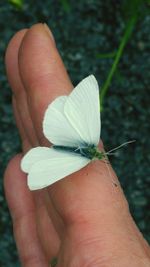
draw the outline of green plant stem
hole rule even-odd
[[[116,56],[107,78],[101,90],[100,99],[100,105],[101,111],[103,108],[103,101],[105,96],[107,92],[112,79],[118,65],[120,59],[122,55],[124,49],[131,35],[137,20],[137,15],[134,15],[129,21],[126,28],[125,32],[122,38],[116,54]]]

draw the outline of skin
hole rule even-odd
[[[9,163],[5,172],[4,182],[6,197],[11,214],[13,223],[14,234],[22,266],[25,267],[47,267],[53,257],[58,257],[58,262],[57,267],[129,267],[146,267],[150,266],[150,248],[135,224],[129,211],[129,207],[114,171],[109,165],[111,175],[108,175],[108,167],[101,161],[94,161],[81,170],[73,174],[45,189],[31,192],[27,186],[26,176],[20,169],[20,161],[23,154],[18,154]],[[60,95],[69,94],[73,87],[62,61],[58,51],[53,37],[49,29],[42,24],[37,24],[28,29],[24,29],[16,33],[11,40],[6,51],[6,66],[8,79],[12,89],[13,107],[17,126],[21,137],[23,153],[27,152],[30,148],[42,145],[50,146],[49,142],[44,137],[42,131],[42,123],[44,112],[50,102]],[[113,184],[111,176],[115,182],[118,186]]]

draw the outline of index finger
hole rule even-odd
[[[45,143],[45,139],[42,132],[42,123],[43,117],[45,110],[50,102],[56,97],[60,95],[64,95],[69,93],[73,87],[70,80],[60,56],[56,47],[54,40],[50,31],[46,25],[40,24],[36,24],[29,29],[24,38],[21,45],[19,52],[19,67],[21,78],[27,93],[28,103],[30,112],[40,143],[43,144]]]

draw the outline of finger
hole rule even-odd
[[[42,191],[34,192],[35,203],[36,209],[35,209],[38,234],[40,238],[42,246],[43,246],[47,259],[51,260],[52,258],[56,256],[59,249],[60,243],[60,241],[56,232],[54,229],[52,222],[50,218],[51,217],[55,218],[55,229],[56,227],[58,232],[59,231],[60,236],[63,235],[63,228],[59,226],[62,224],[59,217],[54,210],[53,206],[49,197],[47,190],[40,190]],[[16,105],[16,101],[14,97],[13,98],[13,107],[17,125],[22,139],[22,145],[24,153],[31,149],[31,146],[26,137],[26,135],[22,126],[22,123],[19,116]],[[56,241],[52,243],[52,239]]]
[[[71,83],[61,59],[58,53],[53,39],[50,34],[45,27],[41,24],[37,24],[30,29],[26,34],[22,42],[19,52],[19,66],[20,70],[19,72],[27,93],[28,99],[28,103],[32,119],[35,125],[36,131],[42,144],[44,143],[42,132],[42,119],[45,109],[49,103],[54,98],[60,94],[68,94],[72,87]],[[62,221],[60,217],[54,209],[50,203],[48,209],[57,231],[61,238],[63,226]]]
[[[51,212],[54,209],[48,196],[48,194],[47,190],[39,190],[41,191],[33,192],[34,200],[35,198],[36,213],[37,229],[38,235],[41,241],[42,246],[49,261],[53,259],[52,258],[56,257],[58,253],[60,245],[60,240],[58,235],[56,231],[52,221],[51,218],[52,217]],[[50,213],[49,213],[47,209],[47,205],[51,208]]]
[[[38,144],[37,138],[36,135],[30,116],[28,109],[26,97],[26,93],[25,91],[19,75],[18,64],[18,52],[21,42],[25,35],[27,31],[27,29],[26,29],[19,31],[10,41],[6,51],[5,61],[6,63],[6,68],[8,79],[12,89],[13,93],[14,96],[16,100],[16,104],[20,119],[19,118],[20,123],[22,121],[21,125],[22,124],[21,128],[23,128],[23,131],[19,131],[21,135],[23,133],[22,139],[28,140],[32,146],[37,146]],[[26,139],[24,135],[24,133],[26,135]],[[19,128],[21,127],[18,124]]]
[[[27,30],[22,30],[15,35],[10,42],[6,53],[6,57],[7,73],[11,84],[13,88],[14,95],[13,100],[14,111],[18,128],[21,136],[24,152],[30,149],[32,145],[36,145],[37,143],[35,139],[34,131],[28,108],[26,100],[26,93],[23,86],[19,76],[18,63],[18,54],[19,46]],[[48,217],[48,213],[43,202],[43,206],[39,205],[41,197],[39,193],[35,198],[37,221],[37,226],[39,235],[41,238],[42,243],[48,257],[55,256],[59,246],[59,242],[58,236],[52,224],[50,217]],[[55,212],[52,213],[53,208],[52,208],[51,201],[50,198],[48,203],[51,208],[48,209],[53,217],[56,217]],[[50,242],[53,236],[54,243]],[[57,221],[55,220],[57,226],[58,216],[57,217]],[[31,139],[32,144],[29,143]],[[28,141],[28,135],[30,138]],[[47,233],[50,232],[50,235]],[[25,131],[26,128],[26,133]],[[26,134],[27,131],[27,136]]]
[[[6,170],[5,175],[4,183],[6,196],[11,214],[12,215],[14,232],[15,237],[21,261],[23,266],[27,267],[31,267],[38,266],[48,267],[47,261],[42,248],[39,241],[36,228],[35,219],[35,208],[34,203],[31,192],[27,188],[26,182],[26,178],[19,168],[21,156],[17,155],[9,164]]]
[[[52,219],[54,225],[57,233],[58,233],[60,240],[62,240],[64,236],[65,230],[65,226],[63,221],[60,215],[56,210],[54,206],[55,206],[53,202],[53,200],[50,195],[49,193],[49,189],[47,187],[45,191],[48,192],[45,195],[45,202],[48,214],[49,214],[51,219]]]
[[[50,102],[57,96],[63,94],[68,94],[72,88],[72,85],[68,76],[65,68],[60,57],[54,42],[51,36],[45,27],[41,23],[36,25],[32,26],[26,34],[22,42],[19,52],[19,66],[21,78],[26,90],[28,99],[28,103],[32,120],[34,123],[39,139],[42,145],[45,139],[42,132],[42,123],[43,117],[45,110]]]
[[[18,112],[15,98],[14,96],[12,99],[13,109],[13,111],[15,116],[15,120],[17,125],[17,127],[19,131],[22,143],[22,147],[23,153],[25,153],[32,147],[24,130],[24,128],[22,124],[22,122],[20,118],[19,112]]]

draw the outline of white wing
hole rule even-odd
[[[42,160],[36,163],[30,168],[28,178],[28,185],[30,189],[30,190],[34,190],[41,189],[48,186],[65,177],[79,170],[85,166],[91,161],[85,157],[78,155],[74,153],[70,153],[62,151],[55,150],[54,148],[50,148],[51,154],[52,155],[48,158],[50,159]]]
[[[33,165],[38,162],[42,160],[45,160],[51,158],[52,154],[52,150],[50,148],[46,147],[35,147],[37,148],[33,148],[27,152],[23,158],[22,157],[21,163],[21,167],[22,171],[26,172],[27,173],[28,173]]]
[[[70,123],[73,127],[77,131],[81,138],[85,143],[89,144],[93,144],[97,145],[99,143],[100,135],[100,127],[101,129],[100,120],[100,113],[99,92],[98,83],[93,75],[90,75],[79,83],[68,97],[65,103],[64,110],[64,112]]]
[[[82,142],[82,140],[80,136],[72,126],[68,120],[64,113],[64,105],[68,97],[66,96],[63,96],[56,98],[48,107],[45,113],[45,114],[43,122],[43,132],[46,138],[52,143],[56,145],[61,145],[65,146],[78,147]]]

